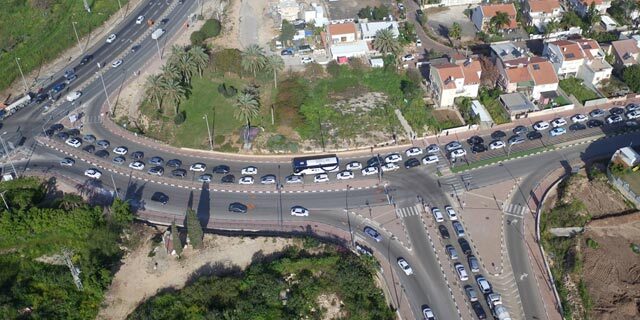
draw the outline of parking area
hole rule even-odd
[[[450,27],[456,22],[460,24],[461,28],[461,40],[466,41],[473,40],[476,33],[476,29],[469,17],[464,13],[468,6],[454,6],[450,7],[439,7],[427,9],[426,13],[428,17],[428,25],[440,36],[446,38]]]
[[[357,13],[363,8],[368,7],[374,7],[384,5],[392,9],[397,1],[391,0],[371,0],[349,1],[335,1],[327,0],[326,2],[328,9],[328,15],[330,20],[349,20],[357,18]]]

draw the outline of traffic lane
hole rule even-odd
[[[414,245],[413,248],[414,252],[413,256],[419,261],[417,270],[419,274],[418,278],[421,282],[421,285],[431,288],[426,296],[427,300],[423,304],[429,304],[436,314],[439,319],[450,319],[457,318],[458,312],[449,292],[448,286],[445,281],[435,254],[428,240],[427,234],[422,223],[418,221],[413,223],[406,223],[407,232],[411,241]],[[409,218],[418,218],[414,216]]]

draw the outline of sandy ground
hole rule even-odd
[[[579,199],[585,204],[587,212],[594,218],[605,215],[620,213],[630,209],[624,200],[624,197],[618,192],[613,191],[606,180],[594,180],[590,181],[583,175],[579,175],[571,178],[571,182],[565,190],[562,199]]]
[[[167,254],[162,244],[156,246],[151,240],[158,231],[151,227],[141,226],[136,229],[141,232],[142,244],[123,259],[123,264],[115,275],[112,284],[106,293],[104,303],[96,319],[124,319],[135,309],[137,305],[164,288],[182,288],[197,270],[199,275],[206,274],[207,266],[222,264],[226,267],[233,266],[244,268],[250,264],[255,253],[261,253],[265,255],[279,251],[290,245],[294,245],[295,240],[282,238],[248,237],[229,237],[206,234],[203,249],[195,251],[190,248],[185,249],[180,259]],[[150,253],[155,249],[155,255],[150,258]]]
[[[87,53],[82,53],[80,48],[77,44],[62,52],[58,58],[43,65],[39,68],[25,74],[25,78],[31,90],[39,88],[45,84],[43,79],[48,79],[56,72],[65,68],[69,61]],[[117,12],[101,26],[97,28],[81,39],[80,43],[85,48],[90,48],[108,34],[122,19],[124,10],[125,17],[133,11],[144,0],[129,0],[128,4],[123,7],[122,10]],[[13,84],[6,89],[0,92],[0,97],[4,97],[23,91],[22,79],[19,77],[14,80]]]

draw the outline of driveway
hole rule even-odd
[[[454,7],[433,8],[426,10],[426,14],[428,17],[428,25],[440,36],[447,38],[447,34],[449,29],[453,24],[455,22],[459,23],[461,27],[461,41],[467,41],[475,39],[476,29],[471,20],[466,16],[464,12],[467,8],[467,6],[452,6]]]
[[[418,38],[422,41],[422,52],[423,56],[418,57],[419,61],[425,60],[424,52],[431,50],[437,52],[451,54],[456,52],[456,50],[452,48],[439,43],[428,37],[417,21],[416,16],[416,12],[419,8],[415,1],[405,1],[406,11],[406,16],[407,20],[415,24]]]

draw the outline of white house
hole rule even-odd
[[[536,27],[539,31],[543,31],[546,25],[552,21],[560,22],[564,12],[558,0],[527,0],[524,5],[524,9],[525,15],[528,25]]]
[[[325,26],[328,22],[327,16],[326,18],[324,14],[324,9],[322,6],[315,3],[311,3],[312,10],[308,10],[304,12],[304,19],[306,23],[314,22],[314,26],[317,27],[321,27]]]
[[[399,36],[399,27],[398,22],[394,21],[381,21],[379,22],[367,22],[359,24],[360,30],[361,39],[367,41],[372,41],[375,37],[378,31],[386,29],[391,31],[395,39]]]
[[[576,40],[561,40],[545,43],[544,53],[553,64],[559,78],[563,79],[569,77],[577,77],[584,80],[586,84],[596,87],[602,80],[610,78],[613,68],[605,59],[605,53],[596,41],[589,39],[578,39]]]
[[[436,65],[431,65],[430,70],[430,86],[435,100],[440,107],[453,106],[455,97],[469,97],[473,98],[477,97],[480,82],[481,72],[481,67],[480,62],[476,59],[469,58],[459,61],[452,61],[447,63]]]
[[[548,92],[554,92],[557,90],[559,81],[552,64],[547,60],[541,57],[524,57],[516,60],[512,60],[505,64],[496,64],[500,74],[498,82],[501,87],[508,93],[519,92],[531,97],[536,100],[540,99],[543,93]]]
[[[345,62],[350,58],[357,57],[363,57],[369,52],[369,48],[366,41],[361,40],[348,43],[344,43],[332,44],[330,48],[332,59],[336,60],[340,63]]]
[[[345,43],[353,42],[357,40],[357,33],[356,24],[352,22],[347,22],[345,23],[331,24],[327,26],[328,36],[328,43],[332,44]]]
[[[488,4],[479,6],[474,9],[472,13],[472,21],[478,30],[483,31],[488,30],[491,18],[495,16],[498,12],[502,12],[506,13],[509,17],[509,23],[501,28],[504,30],[508,30],[517,29],[516,11],[515,6],[511,3],[506,4]]]
[[[577,13],[581,16],[585,16],[588,12],[589,7],[592,3],[595,5],[595,9],[601,14],[605,14],[607,9],[611,6],[611,0],[567,0],[573,9]]]

